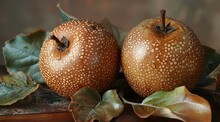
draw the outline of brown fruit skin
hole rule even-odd
[[[147,97],[157,91],[162,90],[168,91],[172,90],[176,87],[184,85],[189,89],[194,88],[198,81],[203,69],[204,63],[204,52],[202,47],[197,37],[190,28],[185,25],[181,22],[170,18],[166,18],[166,23],[170,23],[170,25],[177,29],[173,32],[165,35],[156,31],[155,28],[156,25],[161,25],[161,19],[162,18],[158,17],[153,19],[148,19],[142,22],[131,30],[125,40],[123,44],[121,56],[122,69],[129,84],[134,90],[138,94],[143,97]]]
[[[98,23],[90,21],[84,20],[74,20],[62,24],[55,28],[49,35],[54,35],[60,40],[65,36],[69,41],[69,47],[63,51],[58,51],[56,42],[48,36],[44,42],[41,49],[39,63],[41,73],[46,83],[50,88],[54,90],[59,94],[66,97],[70,97],[78,90],[83,87],[88,86],[92,87],[101,92],[103,91],[114,81],[118,71],[119,57],[119,48],[113,35],[105,29]]]

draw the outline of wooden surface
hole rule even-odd
[[[40,114],[33,114],[23,115],[5,116],[1,116],[0,118],[0,122],[74,122],[74,121],[70,112],[61,112],[63,113],[58,113]],[[116,118],[111,121],[114,122],[180,122],[182,121],[169,119],[167,118],[163,118],[152,116],[146,119],[142,119],[138,117],[134,114],[133,113],[129,113],[125,111],[121,116]]]
[[[40,114],[34,114],[22,115],[6,116],[0,116],[0,122],[73,122],[73,119],[71,113],[67,112],[64,112],[60,113],[56,113]]]

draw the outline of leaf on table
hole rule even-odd
[[[106,18],[104,18],[101,23],[102,27],[103,26],[109,31],[113,34],[116,39],[118,44],[120,47],[121,49],[124,40],[127,35],[128,32],[123,30],[116,26],[110,23],[108,19]]]
[[[31,94],[33,92],[38,89],[39,86],[40,85],[35,82],[28,76],[22,72],[17,72],[12,74],[6,75],[0,75],[0,105],[10,105],[18,101],[19,100],[23,99],[27,96]]]
[[[130,102],[126,100],[122,97],[124,103],[131,104],[135,112],[138,116],[142,118],[146,118],[152,115],[177,119],[187,122],[211,122],[211,111],[209,103],[203,98],[197,95],[191,93],[187,90],[185,86],[184,86],[176,88],[172,91],[168,92],[164,91],[159,91],[154,93],[143,100],[142,103],[138,103]]]
[[[216,81],[213,79],[211,79],[207,77],[220,63],[220,54],[217,53],[216,50],[213,49],[207,46],[202,45],[204,46],[203,47],[205,55],[205,63],[203,72],[201,77],[198,83],[198,85],[203,87],[206,86],[207,86],[213,83],[214,82]]]
[[[116,90],[109,90],[104,93],[102,99],[101,98],[99,94],[95,89],[88,87],[84,87],[74,94],[71,98],[71,102],[69,106],[69,111],[71,111],[73,116],[74,120],[78,122],[92,122],[96,120],[97,120],[100,122],[108,122],[113,118],[119,116],[119,115],[123,110],[124,106],[117,93],[116,94]]]
[[[48,34],[48,32],[41,30],[39,30],[29,34],[20,34],[9,40],[5,42],[5,44],[3,48],[3,53],[7,70],[9,73],[13,73],[15,72],[22,71],[30,76],[38,83],[44,83],[43,79],[40,73],[38,61],[39,61],[39,56],[42,44],[44,40]]]
[[[72,20],[76,20],[79,18],[74,17],[71,15],[67,13],[61,8],[59,2],[57,5],[57,9],[58,8],[60,12],[59,11],[60,17],[62,22],[66,22]]]

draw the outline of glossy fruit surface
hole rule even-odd
[[[40,57],[39,61],[40,69],[42,75],[47,85],[58,93],[63,96],[70,97],[79,89],[85,86],[89,86],[94,88],[101,92],[107,88],[115,79],[118,69],[119,53],[119,49],[115,39],[112,34],[103,27],[98,23],[86,20],[74,20],[62,24],[55,28],[46,39],[41,49]]]
[[[127,80],[130,85],[140,96],[145,97],[157,91],[162,90],[172,90],[176,87],[184,85],[189,89],[194,88],[202,72],[204,63],[204,58],[203,49],[197,37],[190,28],[185,25],[181,22],[170,18],[165,18],[167,24],[163,32],[161,25],[162,21],[160,17],[156,18],[150,19],[145,20],[131,30],[125,40],[123,44],[121,58],[122,56],[122,67],[125,74]]]

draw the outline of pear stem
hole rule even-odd
[[[50,39],[51,39],[55,41],[57,45],[57,49],[61,52],[65,50],[65,49],[69,47],[69,40],[65,37],[63,35],[63,39],[62,37],[61,42],[56,36],[52,35],[51,34]]]
[[[161,10],[160,13],[161,13],[162,25],[162,31],[166,32],[164,31],[166,31],[165,18],[166,10]]]
[[[157,23],[159,24],[155,26],[155,30],[160,33],[165,35],[171,33],[177,29],[173,27],[172,27],[170,23],[167,24],[167,26],[165,22],[166,16],[165,18],[166,10],[162,10],[160,11],[161,15],[161,23]]]
[[[63,45],[59,39],[55,36],[53,34],[52,36],[51,34],[50,39],[54,40],[57,44],[57,45],[62,47]]]

